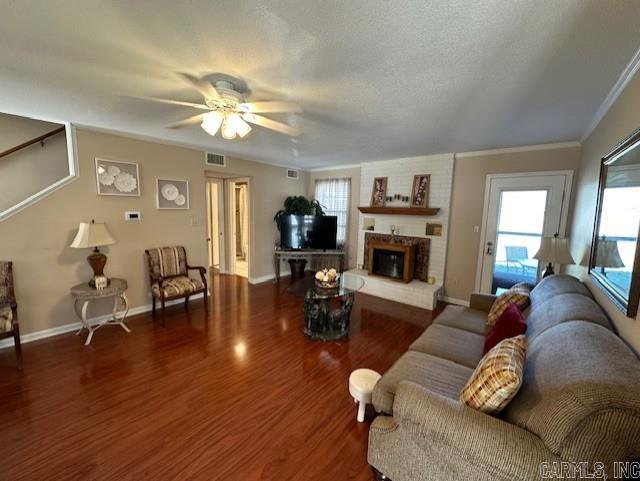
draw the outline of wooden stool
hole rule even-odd
[[[370,369],[357,369],[350,374],[349,381],[349,391],[355,402],[359,403],[357,417],[357,422],[363,422],[364,420],[366,405],[371,403],[372,393],[374,387],[381,377],[380,374]]]

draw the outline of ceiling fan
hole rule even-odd
[[[257,125],[293,137],[299,136],[302,132],[297,128],[289,125],[257,114],[262,113],[301,113],[301,109],[296,103],[285,101],[270,101],[244,102],[244,95],[247,89],[242,86],[244,82],[236,81],[231,77],[218,75],[211,80],[200,78],[184,73],[178,74],[192,85],[204,98],[204,103],[195,103],[151,97],[144,97],[145,99],[157,102],[190,107],[206,111],[167,126],[172,129],[186,127],[199,124],[204,131],[214,137],[219,130],[223,139],[231,140],[237,137],[244,138],[252,129],[249,124]]]

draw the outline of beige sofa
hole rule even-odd
[[[531,292],[532,307],[526,312],[528,351],[523,384],[518,394],[499,416],[493,417],[470,408],[458,402],[458,394],[482,356],[486,316],[494,296],[472,295],[469,308],[449,305],[384,375],[374,389],[373,402],[377,411],[383,413],[374,420],[370,429],[368,461],[377,471],[394,481],[445,480],[539,480],[543,471],[557,469],[562,461],[589,462],[592,470],[597,470],[601,461],[609,479],[613,479],[613,462],[628,460],[640,454],[640,359],[615,333],[607,317],[583,284],[572,276],[556,275],[544,279]]]

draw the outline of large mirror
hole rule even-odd
[[[634,317],[637,313],[640,294],[640,249],[638,243],[640,224],[640,128],[602,159],[599,193],[589,271],[592,279],[627,316]]]

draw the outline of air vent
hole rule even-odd
[[[297,169],[287,169],[286,173],[287,177],[287,178],[296,180],[299,179],[299,170]]]
[[[226,159],[224,155],[223,155],[212,153],[207,152],[205,161],[207,165],[217,166],[222,167],[226,167]]]

